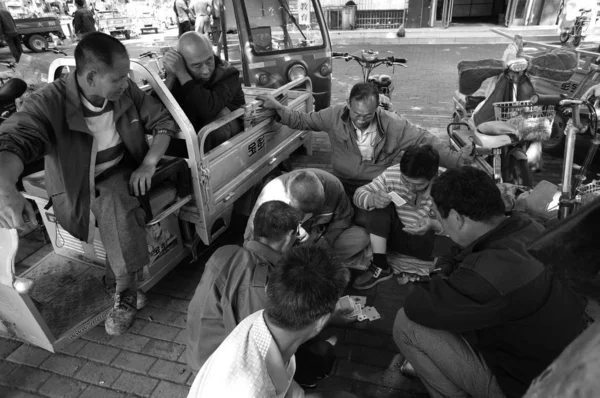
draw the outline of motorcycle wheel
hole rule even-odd
[[[557,112],[554,118],[554,121],[552,127],[551,135],[549,139],[542,141],[542,145],[543,151],[551,155],[555,156],[559,156],[564,153],[565,137],[564,133],[566,125],[566,119],[561,113]]]
[[[575,47],[579,46],[579,45],[581,42],[582,37],[578,35],[573,38],[573,44]]]
[[[560,35],[560,41],[561,43],[565,43],[569,40],[570,36],[571,35],[567,32],[562,32]]]
[[[533,179],[532,174],[526,159],[518,159],[512,156],[509,156],[503,178],[504,182],[522,186],[533,187]]]

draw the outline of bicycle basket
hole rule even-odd
[[[550,138],[555,111],[553,106],[546,106],[532,105],[530,101],[515,101],[511,102],[499,102],[493,104],[495,115],[497,121],[505,121],[517,127],[519,136],[522,141],[542,141]]]
[[[592,194],[598,196],[600,196],[600,181],[596,180],[595,180],[590,183],[583,185],[579,186],[577,189],[578,192],[582,194]]]

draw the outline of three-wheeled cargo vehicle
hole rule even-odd
[[[294,130],[274,122],[272,116],[265,119],[255,95],[267,92],[284,98],[292,109],[306,112],[313,109],[312,87],[308,77],[301,78],[276,89],[244,87],[247,105],[213,122],[196,132],[180,107],[155,71],[148,69],[136,61],[132,61],[130,77],[137,82],[143,82],[145,90],[153,90],[166,106],[180,128],[176,139],[185,142],[187,157],[165,157],[154,176],[149,197],[153,218],[147,225],[147,239],[151,262],[144,270],[144,279],[141,289],[148,290],[181,261],[189,255],[198,241],[208,246],[227,229],[231,221],[234,203],[264,178],[296,149],[310,142],[310,132]],[[16,230],[0,229],[0,335],[13,336],[53,352],[64,346],[104,320],[112,304],[112,297],[104,290],[102,280],[106,264],[106,253],[98,229],[92,242],[81,241],[68,234],[57,221],[45,187],[44,171],[23,178],[24,196],[36,202],[54,250],[21,275],[15,275],[15,257],[19,240]],[[236,118],[244,118],[246,130],[205,154],[205,141],[212,132]],[[49,76],[58,77],[63,66],[75,67],[74,58],[59,58],[50,65]],[[298,86],[302,91],[292,90]]]
[[[313,83],[315,110],[319,110],[329,106],[331,98],[332,53],[330,38],[319,0],[224,0],[219,11],[221,25],[219,46],[225,58],[241,69],[245,86],[272,88],[279,87],[299,77],[309,76]]]
[[[52,42],[51,33],[57,36],[61,39],[65,39],[66,37],[63,32],[59,18],[49,17],[42,17],[40,18],[34,18],[16,19],[15,24],[19,33],[22,37],[23,44],[30,50],[34,52],[42,52],[48,48],[48,43]]]

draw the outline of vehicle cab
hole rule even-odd
[[[221,35],[220,44],[222,51],[222,57],[230,61],[242,71],[243,81],[246,86],[269,88],[280,87],[297,78],[307,76],[311,79],[314,91],[315,111],[330,106],[331,92],[332,54],[329,34],[319,0],[224,0],[221,10],[221,31],[227,33]]]

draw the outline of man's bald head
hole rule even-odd
[[[325,196],[323,184],[316,174],[311,171],[301,170],[294,175],[288,180],[286,188],[289,196],[290,196],[292,206],[304,213],[313,213],[320,210],[323,206],[325,201]]]
[[[194,80],[200,80],[207,81],[211,78],[215,68],[214,55],[211,41],[206,36],[194,31],[184,33],[180,38],[178,44],[178,51],[184,58],[188,71]]]

